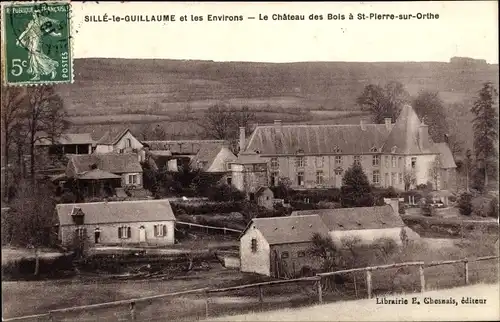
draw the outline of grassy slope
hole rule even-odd
[[[459,130],[465,140],[470,134],[470,102],[485,81],[498,82],[498,65],[463,66],[459,64],[416,62],[375,63],[331,62],[315,62],[282,64],[198,61],[99,59],[77,59],[75,63],[75,84],[58,86],[60,92],[73,119],[78,129],[93,122],[88,116],[113,115],[113,120],[99,118],[96,123],[118,123],[156,122],[165,124],[173,120],[182,122],[181,128],[194,121],[178,120],[188,105],[192,110],[191,119],[200,118],[201,111],[219,101],[223,101],[235,106],[247,105],[258,110],[262,119],[266,120],[287,115],[291,108],[300,108],[308,110],[326,109],[340,111],[356,111],[355,99],[362,91],[365,85],[372,83],[383,84],[391,80],[401,81],[412,95],[423,89],[437,90],[448,105],[450,123]],[[313,114],[313,120],[325,119],[325,115]],[[269,108],[278,113],[266,115]],[[335,116],[329,114],[327,119]]]

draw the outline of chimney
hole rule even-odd
[[[399,198],[384,198],[384,202],[389,205],[393,208],[394,213],[399,215]]]
[[[360,126],[363,131],[367,130],[366,129],[365,122],[365,120],[361,119],[360,122]]]
[[[419,138],[418,137],[419,143],[418,141],[421,150],[425,150],[429,148],[429,143],[428,126],[422,121],[420,125],[418,130]]]
[[[392,119],[390,118],[385,118],[384,121],[385,121],[385,125],[387,130],[390,130],[391,128]]]
[[[246,141],[245,134],[246,128],[244,127],[240,127],[239,130],[239,151],[242,153],[245,147],[245,139]]]

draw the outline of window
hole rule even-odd
[[[154,225],[154,236],[157,237],[165,237],[167,234],[167,226],[163,224],[158,224],[160,225]]]
[[[272,172],[271,173],[271,186],[277,186],[279,183],[279,173],[278,171],[274,171]]]
[[[380,184],[380,171],[376,170],[374,171],[373,172],[372,178],[373,184],[379,185],[377,184]]]
[[[341,169],[335,169],[335,175],[342,175],[343,170]]]
[[[388,169],[389,165],[389,157],[387,156],[385,156],[385,167],[387,167]]]
[[[394,156],[392,156],[392,161],[391,159],[392,163],[392,167],[395,168],[397,167],[397,158]]]
[[[411,160],[411,168],[413,169],[417,168],[416,167],[417,158],[416,157],[412,157]]]
[[[380,155],[373,155],[372,161],[372,165],[375,166],[379,166],[380,164]]]
[[[324,175],[322,170],[318,170],[317,172],[316,170],[316,183],[320,185],[324,183]]]
[[[397,149],[397,146],[393,146],[391,149],[391,153],[396,153]]]
[[[285,251],[286,252],[282,252],[281,257],[283,259],[289,258],[289,253]]]
[[[394,186],[396,185],[397,175],[397,173],[393,173],[395,172],[391,173],[391,185]]]
[[[271,168],[274,169],[278,169],[279,167],[279,163],[278,158],[271,158]]]
[[[372,147],[370,150],[370,152],[378,152],[378,151],[377,147]]]
[[[403,165],[403,158],[402,157],[398,157],[398,166],[400,169]]]
[[[305,166],[305,162],[304,157],[297,157],[296,161],[297,167],[303,167]]]
[[[361,165],[361,157],[359,155],[355,155],[357,156],[354,156],[354,164]]]
[[[231,185],[232,183],[232,178],[231,177],[227,177],[226,180],[227,185]]]
[[[338,165],[342,165],[342,156],[335,156],[335,165],[340,166]]]
[[[120,226],[122,227],[118,227],[118,237],[121,239],[126,239],[131,238],[131,227],[127,226]]]
[[[341,149],[337,148],[339,147],[334,147],[333,152],[336,153],[341,153],[342,152]]]
[[[125,148],[130,148],[131,146],[131,139],[127,138],[125,141]]]
[[[389,186],[389,174],[387,173],[385,173],[384,178],[384,180],[385,178],[384,183],[386,187]]]
[[[130,175],[128,176],[129,178],[129,184],[137,184],[137,175]]]
[[[305,252],[303,251],[299,251],[298,253],[298,257],[305,257]]]
[[[402,173],[398,173],[398,180],[399,184],[402,184],[403,182],[403,177]]]
[[[304,172],[301,171],[297,173],[297,182],[298,186],[303,186],[304,184]]]
[[[256,238],[252,238],[251,241],[251,250],[252,252],[256,252],[257,250],[257,240]]]
[[[82,227],[80,227],[75,229],[75,233],[78,238],[84,238],[86,235],[86,229]]]
[[[316,167],[319,168],[323,168],[324,166],[324,157],[316,157]]]
[[[230,171],[231,169],[231,162],[226,162],[225,165],[225,169],[226,171]]]

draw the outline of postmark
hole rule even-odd
[[[2,6],[4,59],[5,65],[3,78],[6,85],[34,85],[58,83],[71,83],[73,79],[73,65],[71,27],[71,8],[69,2],[34,2],[32,3],[12,3]]]

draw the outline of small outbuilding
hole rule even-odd
[[[266,187],[260,187],[255,194],[255,196],[258,205],[264,207],[268,209],[273,209],[274,207],[274,194],[272,190],[270,188]]]
[[[240,260],[242,272],[251,272],[274,277],[290,277],[298,275],[306,275],[308,272],[320,269],[321,262],[317,258],[313,258],[310,254],[310,250],[312,245],[312,237],[316,232],[324,236],[328,236],[328,230],[322,221],[319,215],[308,215],[304,216],[261,218],[253,218],[240,237]]]
[[[58,238],[63,247],[71,247],[76,241],[85,239],[91,246],[100,245],[169,245],[174,244],[175,218],[169,200],[135,200],[137,201],[104,202],[69,204],[57,204],[56,209],[58,224]]]

